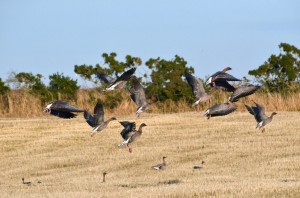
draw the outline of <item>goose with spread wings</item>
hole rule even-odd
[[[213,96],[206,93],[204,88],[203,83],[199,78],[197,78],[191,74],[187,72],[185,72],[185,76],[188,83],[192,88],[193,94],[196,99],[196,102],[191,106],[193,107],[197,105],[201,102],[204,102],[208,100]]]
[[[136,130],[136,123],[134,122],[124,121],[119,123],[125,128],[120,133],[122,137],[124,140],[117,146],[122,147],[125,145],[127,145],[128,148],[130,153],[132,152],[132,148],[130,144],[138,139],[142,134],[143,133],[142,128],[146,126],[148,126],[144,123],[143,123],[140,125],[138,130]]]
[[[238,79],[227,73],[225,73],[233,68],[227,67],[220,71],[216,72],[216,73],[209,77],[206,83],[207,84],[208,84],[212,87],[226,91],[231,92],[235,90],[235,88],[230,84],[226,81],[240,81],[242,80]]]
[[[84,111],[84,118],[85,118],[87,123],[92,127],[93,127],[91,134],[92,137],[98,133],[106,128],[111,121],[116,120],[116,118],[115,117],[111,117],[111,118],[105,121],[104,120],[104,114],[103,105],[99,100],[94,108],[94,113],[92,116],[88,111]]]
[[[59,100],[57,100],[49,104],[45,107],[44,112],[50,113],[52,115],[62,118],[67,119],[71,118],[75,118],[76,116],[77,115],[72,112],[84,112],[84,110],[80,109],[77,108],[73,106],[66,102]]]
[[[257,85],[253,85],[249,84],[251,85],[244,85],[240,86],[234,90],[232,94],[229,98],[228,101],[231,102],[237,102],[240,98],[248,96],[256,92],[256,91],[261,87]]]
[[[126,84],[130,79],[131,77],[134,73],[136,71],[136,67],[130,69],[125,72],[112,83],[103,91],[111,91],[116,89],[120,89],[124,88]]]
[[[257,124],[256,128],[262,129],[262,132],[266,131],[265,130],[264,126],[271,122],[273,118],[273,116],[277,114],[276,112],[273,112],[270,117],[266,116],[265,111],[265,107],[253,101],[254,102],[256,106],[251,106],[245,105],[245,106],[250,114],[252,114],[257,122]]]
[[[237,107],[234,103],[230,103],[230,102],[228,103],[218,104],[214,105],[206,110],[204,114],[203,115],[207,117],[208,120],[211,117],[220,116],[224,116],[231,113],[237,109]]]
[[[147,102],[145,92],[143,87],[140,83],[136,76],[132,76],[133,84],[131,88],[129,90],[131,99],[133,100],[138,107],[136,113],[136,114],[139,118],[139,115],[143,112],[147,110],[152,106]]]

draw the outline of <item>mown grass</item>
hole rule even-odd
[[[125,120],[136,121],[138,125],[144,122],[148,125],[144,130],[142,137],[133,144],[133,153],[129,153],[126,148],[121,149],[116,146],[122,141],[119,133],[122,129],[121,125],[115,121],[104,131],[98,134],[93,139],[89,136],[91,128],[87,125],[81,115],[71,120],[64,120],[49,116],[41,118],[0,118],[0,187],[1,197],[299,197],[300,193],[300,112],[278,112],[272,123],[266,127],[266,132],[262,133],[255,129],[255,120],[251,115],[245,112],[235,112],[225,117],[218,117],[207,120],[198,112],[169,114],[143,114],[139,119],[132,115],[118,117],[119,120]],[[150,170],[151,166],[161,162],[163,156],[167,156],[168,167],[163,171]],[[202,170],[193,170],[193,165],[201,165],[202,160],[206,162]],[[32,182],[32,186],[22,185],[21,177]],[[104,170],[108,172],[105,183],[101,183]]]

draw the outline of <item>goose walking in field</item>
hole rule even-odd
[[[210,86],[218,89],[222,89],[222,90],[231,92],[234,91],[234,87],[227,82],[228,81],[240,81],[242,80],[238,79],[227,73],[226,72],[232,69],[230,67],[226,67],[221,71],[216,72],[216,73],[209,77],[206,83],[210,85]]]
[[[237,102],[240,98],[248,96],[256,92],[260,87],[261,86],[247,85],[245,86],[241,86],[235,89],[235,90],[229,98],[228,101],[231,102]]]
[[[151,168],[155,170],[164,170],[165,169],[167,165],[165,159],[168,157],[164,156],[163,157],[163,163],[152,166]]]
[[[50,113],[52,115],[57,116],[61,118],[67,119],[69,118],[73,118],[77,115],[71,112],[84,112],[84,110],[80,109],[77,108],[71,105],[66,102],[58,100],[53,102],[49,104],[48,104],[44,110],[44,112]]]
[[[188,83],[192,88],[193,94],[196,99],[196,102],[191,106],[193,107],[197,105],[202,102],[204,102],[210,99],[212,96],[206,93],[204,88],[203,83],[199,78],[197,78],[189,73],[187,72],[185,72],[185,76]]]
[[[25,180],[26,179],[22,178],[22,183],[28,186],[31,186],[32,183],[30,182],[25,182]]]
[[[111,121],[116,120],[116,118],[114,117],[112,117],[106,121],[104,121],[104,114],[103,105],[99,100],[94,108],[94,115],[91,115],[88,111],[84,111],[84,118],[85,118],[87,123],[92,127],[93,127],[91,134],[92,137],[98,133],[99,132],[106,128]]]
[[[230,103],[218,104],[217,104],[207,109],[203,115],[207,117],[208,120],[211,117],[219,116],[223,116],[231,113],[237,109],[237,106],[233,103],[232,103],[228,102]]]
[[[206,162],[203,161],[202,160],[201,165],[197,165],[193,166],[193,169],[196,170],[200,170],[204,168],[204,163]]]
[[[262,132],[265,132],[265,130],[264,126],[271,122],[273,118],[273,116],[277,114],[276,112],[273,112],[270,117],[266,116],[265,111],[265,107],[253,101],[256,105],[257,106],[251,106],[245,105],[245,106],[250,114],[252,114],[255,118],[257,122],[257,124],[256,128],[262,129]]]
[[[139,115],[143,112],[147,110],[151,107],[151,104],[147,103],[147,102],[144,89],[142,85],[140,83],[136,77],[137,76],[132,76],[133,84],[129,91],[131,94],[130,96],[131,98],[135,103],[138,107],[136,113],[136,114],[139,118]]]
[[[129,81],[131,77],[134,73],[136,69],[135,67],[130,69],[125,72],[119,77],[108,87],[103,91],[111,91],[116,89],[120,89],[124,88],[125,84]]]
[[[148,126],[144,123],[143,123],[140,125],[138,130],[136,130],[136,123],[134,122],[122,121],[124,122],[119,122],[123,125],[124,129],[123,129],[120,134],[124,140],[117,146],[122,147],[125,145],[127,145],[128,148],[130,153],[132,152],[132,148],[130,144],[139,138],[142,134],[143,133],[142,128],[146,126]]]

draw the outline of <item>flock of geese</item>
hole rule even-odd
[[[208,78],[205,85],[208,85],[215,89],[219,89],[228,92],[233,92],[225,103],[220,104],[216,104],[208,108],[204,113],[207,119],[217,116],[223,116],[231,113],[237,109],[236,103],[240,98],[248,96],[259,90],[260,86],[248,85],[242,85],[236,88],[229,83],[231,81],[241,81],[226,72],[232,69],[228,67],[220,71],[217,72]],[[63,101],[57,100],[47,105],[44,111],[61,118],[74,118],[78,112],[83,112],[86,122],[92,127],[91,136],[94,136],[108,126],[111,121],[117,120],[117,117],[112,117],[104,121],[104,111],[102,102],[98,101],[94,108],[93,114],[85,110],[73,106]],[[137,77],[133,75],[137,68],[131,68],[125,72],[119,77],[115,79],[104,73],[99,74],[97,77],[103,82],[109,85],[103,92],[126,88],[130,93],[131,99],[135,102],[138,107],[135,114],[139,117],[141,113],[149,109],[153,103],[147,103],[145,92]],[[144,123],[141,123],[137,129],[135,122],[125,121],[121,121],[120,124],[124,127],[120,134],[124,140],[117,146],[122,147],[127,146],[130,153],[132,152],[131,144],[141,136],[143,127],[148,126]],[[203,83],[200,79],[185,71],[185,77],[189,85],[192,87],[193,95],[196,101],[192,105],[193,107],[210,100],[213,96],[205,91]],[[263,133],[265,130],[264,126],[272,121],[273,116],[277,114],[274,111],[269,118],[265,113],[265,108],[261,105],[253,101],[256,106],[251,106],[245,105],[246,109],[253,115],[257,122],[256,128],[262,129]],[[163,163],[151,167],[152,169],[159,170],[163,170],[166,168],[165,155],[163,158]],[[127,88],[127,82],[131,79],[133,84]],[[195,166],[194,169],[200,169],[203,167],[204,161],[202,161],[202,166]],[[106,171],[103,175],[103,182],[105,182]]]

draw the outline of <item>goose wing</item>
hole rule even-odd
[[[98,79],[102,81],[103,82],[105,82],[107,84],[113,84],[111,83],[115,82],[116,79],[110,76],[105,73],[101,73],[97,75]]]
[[[57,116],[61,118],[67,119],[71,118],[75,118],[76,116],[77,115],[67,111],[61,111],[52,109],[50,112],[51,115]]]
[[[256,104],[257,112],[256,116],[256,120],[259,120],[259,122],[265,120],[269,118],[265,115],[265,107],[259,104],[254,102]]]
[[[185,72],[185,76],[188,83],[192,88],[194,97],[196,97],[198,99],[202,97],[206,94],[203,84],[203,82],[198,78],[197,78],[189,73],[187,72]]]
[[[214,77],[213,81],[225,81],[223,80],[230,81],[240,81],[242,80],[238,79],[231,75],[227,73],[221,72],[216,75]]]
[[[96,106],[94,108],[94,117],[93,115],[95,125],[99,125],[103,123],[104,121],[104,113],[103,104],[101,102],[97,102]]]
[[[260,87],[260,86],[249,85],[247,86],[241,86],[236,89],[232,94],[230,97],[229,101],[234,102],[239,101],[237,100],[241,98],[244,97],[245,97],[252,94],[257,91]]]
[[[84,112],[84,110],[80,109],[77,108],[71,105],[66,102],[58,100],[54,102],[53,102],[51,106],[51,110],[63,111],[68,112]]]
[[[122,88],[127,82],[134,73],[136,69],[137,68],[132,68],[130,69],[125,72],[112,83],[109,87],[111,87]]]
[[[134,122],[122,121],[124,122],[120,122],[124,128],[121,132],[122,133],[120,133],[123,139],[127,139],[133,134],[129,134],[133,131],[135,131],[136,127],[136,123]]]
[[[214,116],[223,116],[231,113],[237,109],[237,106],[235,104],[231,103],[232,104],[225,103],[223,104],[218,104],[213,106],[209,108],[210,112],[209,110],[211,116],[213,117]]]
[[[135,76],[133,76],[133,85],[130,90],[129,90],[131,94],[130,96],[133,101],[138,105],[136,106],[142,106],[146,104],[147,104],[144,88],[143,87]]]
[[[214,81],[214,83],[213,83],[215,88],[223,90],[228,92],[232,92],[235,91],[235,88],[225,80],[221,80],[223,81]]]
[[[92,127],[95,127],[94,118],[88,111],[85,111],[84,114],[84,118],[85,118],[87,123]]]

